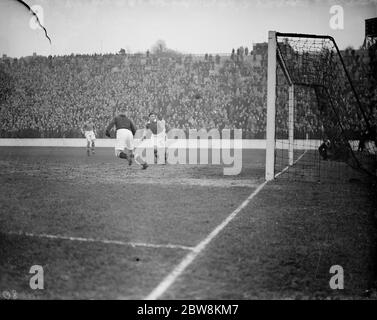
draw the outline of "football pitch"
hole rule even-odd
[[[88,157],[84,148],[16,147],[0,147],[0,292],[14,291],[20,299],[272,299],[311,298],[366,298],[365,293],[374,283],[376,233],[373,216],[375,212],[374,196],[367,183],[355,180],[339,184],[296,182],[281,179],[265,184],[264,179],[265,150],[243,150],[242,171],[238,176],[224,176],[222,165],[152,165],[146,170],[116,158],[112,148],[97,148],[95,155]],[[332,290],[329,286],[331,265],[340,265],[344,268],[345,290]],[[38,264],[44,269],[44,289],[32,290],[29,285],[30,267]]]

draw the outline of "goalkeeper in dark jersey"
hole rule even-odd
[[[319,147],[318,149],[319,153],[323,160],[328,160],[329,158],[329,151],[331,144],[330,140],[326,139],[325,139]]]
[[[143,169],[147,169],[148,165],[140,156],[134,153],[135,146],[134,145],[134,140],[133,138],[136,132],[136,129],[133,122],[126,115],[124,111],[121,111],[109,124],[106,129],[106,136],[111,137],[110,132],[115,125],[116,133],[115,155],[122,159],[128,160],[129,165],[131,165],[134,158],[135,162],[141,165]]]

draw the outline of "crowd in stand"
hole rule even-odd
[[[367,117],[371,119],[371,125],[377,125],[377,46],[375,45],[368,50],[364,50],[361,52],[357,52],[350,48],[345,51],[345,61],[351,76],[354,84],[365,110]]]
[[[120,106],[126,106],[129,117],[134,120],[137,128],[143,128],[149,112],[153,111],[166,120],[168,128],[195,129],[243,129],[243,138],[265,138],[266,118],[266,103],[267,55],[266,46],[261,45],[250,52],[247,48],[241,48],[229,55],[213,55],[198,56],[174,54],[137,54],[131,55],[121,52],[117,54],[97,55],[78,55],[46,57],[34,56],[17,59],[3,57],[0,61],[0,137],[81,137],[81,129],[84,122],[90,119],[95,125],[98,137],[104,137],[104,129]],[[350,59],[346,59],[359,88],[364,88],[365,76],[369,69],[357,60],[358,55],[354,54]],[[286,114],[278,113],[277,122],[284,126]],[[287,103],[286,96],[280,94],[281,103]],[[298,121],[298,125],[307,126],[304,121]]]

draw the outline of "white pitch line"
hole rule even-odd
[[[266,185],[267,181],[265,181],[257,187],[242,204],[238,207],[224,220],[203,240],[188,253],[182,260],[153,290],[144,300],[155,300],[162,296],[177,279],[195,259],[206,247],[237,215],[242,209],[246,207],[249,203],[263,188]]]
[[[292,167],[288,165],[287,167],[286,167],[281,171],[275,175],[275,179],[276,178],[282,174],[290,168],[288,167]],[[298,159],[293,162],[292,166],[294,165],[306,154],[307,150],[298,158]]]
[[[64,240],[84,242],[92,242],[106,244],[112,244],[126,246],[137,247],[160,248],[179,249],[192,251],[195,249],[192,247],[180,245],[168,244],[154,244],[150,243],[130,242],[125,242],[116,240],[112,240],[96,239],[90,238],[74,237],[57,235],[45,234],[36,234],[24,232],[7,232],[7,234],[39,238],[43,238],[60,240]]]

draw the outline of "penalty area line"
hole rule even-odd
[[[261,184],[250,194],[246,200],[245,200],[225,219],[204,239],[188,253],[174,269],[155,287],[149,295],[144,298],[144,300],[156,300],[160,298],[171,286],[183,273],[186,270],[202,251],[204,251],[209,243],[231,222],[237,215],[240,211],[246,207],[249,203],[263,188],[266,185],[267,181],[266,181]]]
[[[137,247],[158,248],[179,249],[191,251],[195,248],[187,246],[170,244],[157,244],[137,242],[126,242],[115,240],[96,239],[92,238],[74,237],[58,235],[44,234],[37,234],[25,232],[5,232],[9,235],[14,235],[30,237],[39,238],[51,239],[60,240],[74,241],[81,242],[88,242],[106,244],[110,244],[126,246]]]

